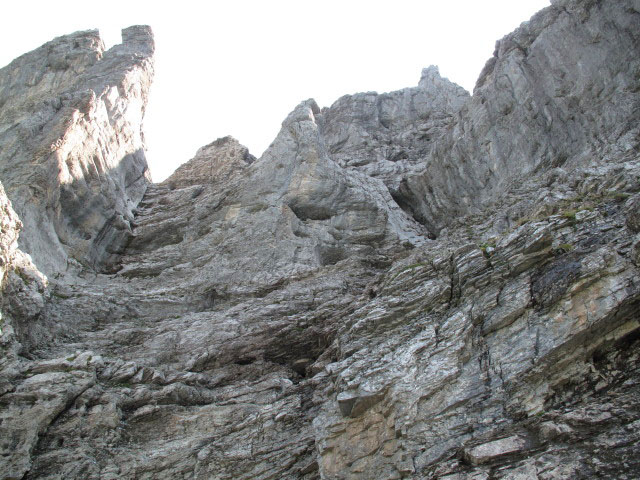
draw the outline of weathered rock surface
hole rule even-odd
[[[40,321],[45,308],[45,288],[47,280],[35,267],[28,256],[18,249],[17,243],[19,231],[22,225],[5,194],[4,189],[0,183],[0,285],[2,289],[0,319],[0,425],[3,440],[0,444],[2,478],[21,478],[29,468],[31,452],[37,441],[38,436],[65,407],[59,396],[48,394],[49,387],[35,379],[23,382],[19,382],[20,373],[25,367],[25,357],[33,347],[50,339]],[[38,408],[31,409],[28,417],[22,415],[24,403],[30,402],[39,404]]]
[[[418,87],[380,95],[373,93],[345,96],[323,112],[327,120],[323,131],[328,149],[340,163],[384,179],[395,199],[435,236],[443,228],[452,226],[452,216],[463,217],[502,195],[507,187],[543,169],[595,165],[605,153],[632,150],[639,127],[629,123],[638,107],[637,91],[638,61],[637,6],[623,2],[613,3],[559,1],[551,8],[543,10],[518,29],[498,42],[493,58],[488,61],[478,80],[472,97],[459,87],[441,78],[435,67],[425,68]]]
[[[46,124],[21,148],[15,136],[38,103],[12,97],[12,114],[4,117],[0,153],[0,175],[18,215],[1,189],[2,327],[0,339],[0,470],[5,478],[162,479],[341,479],[636,478],[640,473],[640,299],[638,209],[640,198],[640,6],[633,1],[556,2],[499,42],[472,96],[428,67],[416,87],[385,94],[366,93],[343,97],[324,110],[308,99],[293,109],[270,148],[258,159],[230,136],[203,147],[164,183],[147,185],[143,158],[126,149],[142,148],[141,117],[151,73],[152,49],[148,28],[126,29],[122,45],[104,53],[92,47],[73,54],[74,37],[101,44],[94,32],[65,36],[16,61],[75,99],[91,80],[128,83],[118,100],[123,117],[108,112],[109,126],[87,116],[88,127],[65,137],[67,170],[83,172],[87,187],[78,198],[95,198],[96,205],[78,210],[56,193],[68,190],[58,175],[43,175],[33,189],[21,174],[10,175],[15,157],[40,165],[59,165],[60,157],[41,156],[31,145],[45,145],[56,130]],[[111,168],[89,181],[84,154],[97,148],[110,158]],[[56,54],[69,65],[89,65],[79,77],[55,66]],[[0,85],[20,84],[6,78],[24,67],[0,70]],[[96,87],[94,104],[107,103],[109,91]],[[142,177],[118,183],[138,167]],[[33,86],[18,91],[33,97]]]
[[[131,27],[122,31],[123,43],[106,51],[97,31],[80,32],[58,38],[19,58],[0,70],[0,176],[8,195],[24,224],[21,243],[23,250],[32,256],[41,270],[48,274],[64,272],[70,264],[79,263],[102,269],[126,242],[131,228],[132,210],[141,198],[150,179],[144,153],[142,122],[153,71],[152,55],[154,48],[152,34],[148,27]]]

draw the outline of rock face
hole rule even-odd
[[[542,169],[584,167],[591,165],[611,149],[632,150],[638,128],[628,123],[638,102],[636,93],[638,64],[637,4],[560,1],[552,8],[543,10],[514,32],[498,42],[493,58],[488,61],[478,80],[472,98],[460,87],[440,78],[434,66],[424,70],[418,87],[381,95],[370,93],[343,97],[326,110],[325,140],[336,161],[383,179],[396,200],[435,236],[443,228],[452,228],[451,216],[463,217],[471,212],[477,212],[503,194],[510,185]],[[620,49],[611,49],[612,44],[621,45]]]
[[[471,96],[429,67],[417,86],[392,93],[347,95],[323,110],[311,99],[294,108],[270,148],[257,160],[231,136],[213,141],[163,183],[149,185],[140,127],[151,74],[153,42],[146,26],[124,30],[123,44],[103,53],[95,31],[62,37],[0,69],[1,178],[8,192],[0,190],[2,302],[0,377],[0,469],[4,478],[163,479],[343,479],[634,478],[640,475],[640,299],[638,211],[640,197],[640,6],[633,0],[557,1],[498,43]],[[58,110],[44,106],[54,91],[63,99]],[[72,102],[89,99],[84,110]],[[51,151],[54,136],[62,146]]]
[[[47,274],[63,272],[74,262],[98,269],[103,268],[126,242],[131,229],[132,210],[140,200],[150,180],[144,153],[144,139],[141,127],[149,88],[153,74],[153,39],[149,27],[132,27],[122,31],[123,43],[106,51],[97,31],[82,32],[60,37],[17,59],[0,71],[0,177],[9,196],[24,225],[21,243],[25,251],[31,254],[40,269]]]

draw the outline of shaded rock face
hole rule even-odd
[[[0,185],[0,283],[2,289],[0,327],[0,398],[6,398],[16,391],[16,383],[12,380],[19,374],[21,359],[39,344],[47,342],[51,339],[41,322],[45,306],[47,280],[32,263],[30,258],[19,249],[17,243],[18,235],[22,225],[11,205],[1,184]],[[38,410],[31,410],[28,417],[24,417],[20,400],[6,402],[2,401],[2,408],[0,412],[0,423],[3,435],[3,442],[0,448],[3,456],[2,467],[2,475],[6,478],[21,478],[22,474],[28,470],[30,463],[30,454],[39,434],[64,407],[63,402],[45,401],[40,404],[45,407]]]
[[[125,243],[131,228],[132,210],[142,197],[150,179],[144,154],[144,140],[141,127],[153,70],[153,39],[149,27],[131,27],[122,31],[123,43],[105,51],[97,31],[80,32],[58,38],[15,60],[0,71],[0,175],[8,195],[24,224],[22,246],[35,260],[41,270],[48,274],[65,271],[69,265],[78,263],[101,269]]]
[[[635,1],[556,2],[499,42],[472,96],[428,67],[416,87],[385,94],[348,95],[322,110],[310,99],[295,107],[269,149],[258,160],[231,136],[214,140],[161,184],[148,184],[139,127],[151,73],[152,45],[147,27],[125,29],[122,45],[103,53],[95,32],[62,37],[0,69],[0,85],[23,85],[21,92],[36,98],[28,71],[76,99],[89,87],[94,108],[106,110],[106,124],[82,110],[82,127],[63,136],[66,154],[36,150],[75,114],[59,113],[22,147],[16,139],[40,103],[11,96],[12,114],[4,116],[0,172],[8,194],[0,189],[2,302],[0,377],[0,470],[6,478],[173,479],[343,479],[634,478],[640,475],[639,237],[640,163],[638,134],[640,9]],[[111,167],[91,177],[85,161],[97,145]],[[13,163],[12,155],[39,167],[31,184]],[[117,86],[116,115],[109,106],[109,89],[97,81]],[[76,180],[64,183],[61,171],[62,160]]]

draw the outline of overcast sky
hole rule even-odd
[[[3,21],[0,30],[0,66],[55,37],[75,31],[96,28],[100,30],[107,47],[120,42],[120,29],[136,24],[151,24],[156,38],[156,74],[145,123],[149,162],[154,180],[161,181],[178,166],[192,157],[199,147],[225,135],[233,135],[258,157],[275,137],[284,118],[302,100],[314,97],[320,106],[328,106],[342,95],[362,91],[389,91],[416,85],[422,68],[432,64],[439,65],[441,74],[471,91],[483,65],[492,55],[496,40],[510,32],[540,9],[549,5],[549,0],[395,0],[387,2],[351,0],[191,1],[167,2],[107,0],[102,1],[38,1],[8,2],[2,6]]]

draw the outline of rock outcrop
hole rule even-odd
[[[384,179],[395,199],[435,236],[444,228],[452,226],[451,216],[461,218],[471,212],[477,212],[503,194],[509,186],[532,175],[558,167],[581,168],[600,163],[599,157],[633,149],[638,132],[634,114],[638,107],[637,89],[638,63],[637,7],[624,2],[612,3],[559,1],[498,42],[493,58],[486,63],[470,98],[463,89],[440,78],[435,67],[425,68],[418,87],[380,95],[373,93],[345,96],[326,110],[325,140],[336,161]]]
[[[123,43],[106,51],[97,31],[80,32],[58,38],[15,60],[0,71],[0,177],[9,196],[24,225],[21,245],[32,256],[41,270],[48,274],[63,272],[71,265],[79,264],[98,269],[105,268],[126,242],[131,229],[132,210],[140,200],[150,180],[144,150],[142,122],[153,71],[152,55],[155,47],[149,27],[132,27],[122,31]]]
[[[0,470],[4,478],[163,479],[343,479],[634,478],[640,475],[640,275],[640,56],[640,8],[634,0],[557,1],[499,42],[472,95],[442,77],[434,66],[424,70],[418,86],[391,93],[346,95],[324,110],[308,99],[293,109],[269,149],[258,159],[231,136],[215,140],[161,184],[149,184],[140,126],[152,69],[152,39],[146,26],[124,30],[123,44],[103,53],[95,31],[62,37],[0,69],[0,178],[8,192],[0,189],[2,305],[0,376]],[[44,105],[57,94],[63,103],[55,112]],[[87,98],[90,109],[73,102]],[[62,145],[51,151],[53,137]]]

